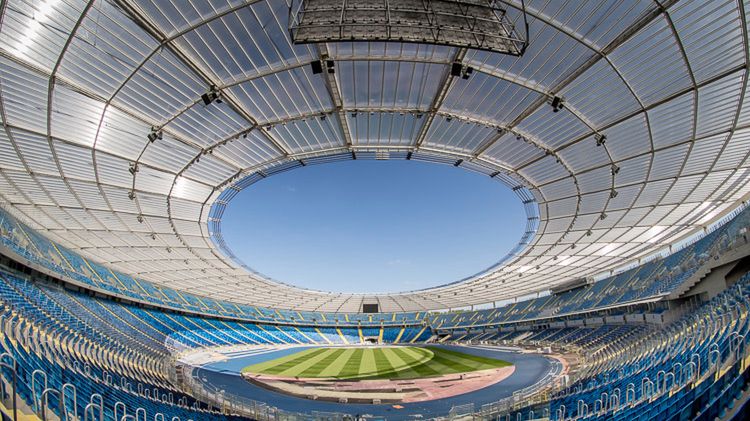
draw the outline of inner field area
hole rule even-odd
[[[341,347],[310,348],[275,359],[248,366],[242,369],[243,374],[259,374],[283,377],[318,378],[331,378],[351,380],[362,379],[415,379],[478,371],[511,366],[512,364],[503,360],[470,354],[438,347],[419,347],[402,346],[398,347],[349,348]]]

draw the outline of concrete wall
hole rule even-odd
[[[725,277],[737,263],[733,262],[714,268],[710,272],[684,295],[685,298],[697,295],[706,294],[705,299],[711,299],[726,289],[727,285]]]

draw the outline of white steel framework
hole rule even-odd
[[[746,2],[734,0],[654,1],[638,0],[526,1],[530,44],[521,58],[482,50],[425,44],[369,42],[293,45],[288,32],[289,3],[279,0],[6,0],[0,14],[0,203],[46,236],[97,261],[152,282],[217,298],[265,306],[326,311],[358,311],[363,300],[380,303],[381,311],[437,309],[486,303],[535,293],[575,278],[593,275],[642,258],[697,231],[746,200],[750,186],[750,105],[747,98],[748,48]],[[416,157],[501,177],[528,190],[538,205],[539,225],[525,246],[501,266],[471,279],[427,290],[384,295],[331,293],[302,290],[247,271],[212,241],[212,206],[234,184],[303,162],[370,155],[382,159]],[[334,60],[335,73],[312,74],[310,61]],[[450,75],[454,62],[474,69],[467,79]],[[507,9],[522,10],[521,1],[507,1]],[[220,98],[206,105],[206,93]]]

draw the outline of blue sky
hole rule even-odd
[[[516,245],[525,227],[525,215],[519,199],[504,185],[485,176],[450,166],[411,161],[368,161],[341,162],[304,167],[264,179],[241,192],[229,205],[222,222],[222,232],[228,245],[248,266],[275,279],[295,285],[322,290],[348,292],[394,292],[424,288],[454,281],[473,274],[493,264]]]

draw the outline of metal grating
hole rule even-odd
[[[495,0],[463,0],[459,1],[441,0],[299,0],[292,2],[290,10],[290,32],[292,41],[297,44],[342,41],[389,41],[427,43],[484,50],[517,56],[521,56],[526,48],[528,36],[523,36],[516,30],[519,19],[526,28],[525,13],[519,12],[513,16]]]

